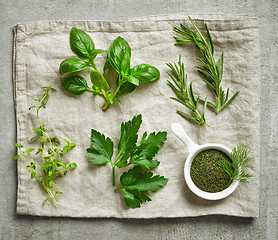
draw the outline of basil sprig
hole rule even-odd
[[[119,36],[113,41],[108,50],[107,54],[107,58],[103,68],[103,74],[98,70],[94,60],[98,54],[104,53],[104,50],[100,49],[95,49],[95,45],[92,39],[88,34],[81,30],[73,27],[70,33],[70,45],[72,50],[78,57],[71,57],[61,62],[60,67],[60,75],[67,75],[62,80],[62,87],[69,93],[75,95],[80,95],[87,91],[91,92],[95,95],[101,95],[105,98],[106,102],[102,109],[102,110],[106,110],[109,105],[116,101],[120,102],[119,97],[120,95],[130,93],[138,86],[142,83],[157,80],[160,76],[159,70],[155,67],[148,64],[142,64],[132,67],[130,66],[131,56],[131,49],[127,41]],[[118,77],[115,90],[112,94],[110,90],[110,86],[107,80],[109,78],[105,74],[110,65],[118,73]],[[92,68],[90,75],[92,86],[90,88],[85,78],[81,76],[70,74],[84,70],[89,67]]]

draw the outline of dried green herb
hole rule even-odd
[[[195,185],[200,189],[204,191],[212,193],[219,192],[225,189],[230,186],[231,180],[229,175],[219,164],[219,162],[228,163],[226,162],[231,162],[230,158],[222,152],[214,149],[210,149],[200,152],[193,160],[191,166],[190,172],[191,178]]]

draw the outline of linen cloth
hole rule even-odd
[[[238,90],[239,94],[230,106],[218,114],[211,110],[207,109],[207,121],[211,127],[197,125],[181,117],[175,112],[179,110],[190,113],[190,111],[171,99],[175,94],[167,84],[168,77],[166,62],[177,62],[180,54],[188,76],[188,82],[193,81],[195,95],[206,96],[213,102],[213,95],[201,78],[194,67],[201,64],[196,60],[197,52],[193,44],[175,45],[173,28],[183,23],[191,26],[186,14],[175,14],[120,21],[41,21],[18,24],[14,30],[14,86],[17,126],[17,142],[23,144],[25,148],[33,146],[29,139],[36,135],[31,129],[38,126],[34,109],[29,111],[29,107],[35,104],[34,98],[41,97],[44,92],[41,87],[50,85],[58,90],[52,93],[45,109],[40,110],[40,118],[50,136],[54,135],[62,139],[67,139],[78,144],[71,152],[72,161],[79,166],[57,181],[64,194],[56,197],[61,206],[59,206],[48,200],[43,207],[43,202],[47,195],[37,181],[30,179],[30,170],[26,168],[26,162],[22,159],[18,160],[18,172],[17,213],[44,216],[138,218],[181,217],[219,214],[248,217],[257,217],[259,212],[259,167],[260,131],[259,127],[260,85],[260,73],[258,19],[252,16],[234,15],[190,15],[204,32],[204,23],[208,24],[215,47],[215,55],[217,59],[224,51],[224,73],[222,85],[224,89],[230,88],[230,96]],[[141,85],[132,93],[120,97],[121,104],[117,103],[110,106],[105,113],[101,109],[105,101],[99,96],[93,97],[89,92],[75,98],[62,91],[59,70],[59,63],[66,58],[75,56],[69,46],[69,35],[71,27],[81,28],[91,36],[97,48],[107,50],[114,39],[120,35],[131,45],[131,67],[144,62],[153,65],[160,70],[161,76],[159,80]],[[168,131],[167,140],[155,158],[162,163],[153,171],[170,179],[167,185],[155,193],[149,193],[152,201],[142,204],[142,208],[132,209],[126,208],[122,194],[114,191],[111,181],[111,166],[93,166],[88,160],[85,149],[90,147],[90,133],[93,128],[113,139],[115,149],[120,136],[120,123],[130,120],[137,114],[142,114],[143,122],[139,131],[139,140],[143,132]],[[240,142],[248,146],[253,156],[248,172],[255,176],[245,183],[241,183],[232,195],[220,201],[208,201],[195,196],[188,188],[184,180],[183,168],[188,151],[185,145],[171,133],[170,127],[172,122],[179,122],[196,144],[221,143],[232,149]],[[96,63],[101,70],[106,58],[106,52],[96,58]],[[89,81],[89,70],[80,73]],[[123,170],[116,170],[117,183]],[[36,161],[37,155],[30,154],[31,160]],[[111,79],[109,84],[114,85],[115,79]]]

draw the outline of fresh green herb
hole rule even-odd
[[[156,191],[165,186],[168,180],[163,177],[158,175],[154,176],[152,172],[143,172],[141,166],[136,166],[124,173],[123,173],[120,179],[120,184],[121,182],[122,187],[115,190],[116,191],[121,190],[123,193],[125,202],[128,207],[140,207],[140,204],[147,201],[151,201],[151,200],[145,191]]]
[[[227,162],[221,161],[218,163],[223,169],[230,177],[230,181],[235,180],[239,181],[240,182],[244,182],[249,178],[253,176],[247,172],[246,173],[245,168],[249,166],[248,164],[252,158],[249,156],[249,152],[246,146],[239,143],[232,151],[231,156],[231,161]]]
[[[194,43],[201,56],[201,57],[196,58],[205,66],[201,67],[196,67],[198,71],[202,77],[203,81],[209,85],[213,90],[216,96],[215,103],[208,102],[208,106],[214,108],[217,113],[224,109],[235,99],[239,92],[236,92],[229,100],[229,87],[225,93],[221,86],[223,74],[224,55],[223,51],[220,58],[216,61],[214,57],[214,45],[211,36],[206,23],[205,26],[207,34],[207,38],[205,38],[201,31],[193,20],[189,16],[189,19],[196,31],[191,30],[187,25],[181,24],[182,29],[175,28],[174,30],[175,32],[184,36],[184,38],[176,37],[174,38],[178,41],[176,44],[190,43]]]
[[[120,102],[119,98],[122,94],[131,93],[141,83],[153,81],[160,77],[160,73],[158,69],[153,66],[146,64],[140,64],[132,68],[130,67],[131,53],[131,49],[127,41],[125,41],[122,37],[118,36],[112,43],[108,51],[106,62],[103,68],[104,73],[102,75],[98,70],[94,60],[98,54],[104,53],[104,50],[100,49],[95,49],[95,44],[89,35],[80,29],[72,28],[70,34],[70,43],[72,51],[80,58],[71,57],[61,62],[60,67],[60,74],[63,75],[80,71],[89,67],[93,68],[90,73],[90,78],[92,83],[92,87],[89,87],[86,80],[80,76],[67,76],[62,81],[62,87],[68,92],[74,95],[80,95],[87,91],[91,92],[95,95],[102,95],[106,101],[106,103],[101,110],[105,111],[109,105],[116,101]],[[117,86],[114,92],[109,91],[110,87],[105,74],[109,66],[111,66],[118,73]]]
[[[112,160],[113,154],[113,142],[109,137],[105,137],[104,135],[93,129],[91,131],[91,148],[86,148],[90,163],[97,165],[110,163],[112,167],[112,182],[115,187],[115,167],[121,168],[126,167],[131,165],[135,165],[135,167],[122,175],[121,180],[122,188],[116,190],[122,190],[124,197],[127,206],[140,207],[140,203],[146,201],[150,201],[145,191],[151,190],[152,191],[156,191],[167,183],[167,179],[157,175],[153,177],[149,169],[157,166],[161,163],[157,160],[153,160],[159,149],[162,147],[167,136],[166,132],[151,133],[148,137],[146,131],[142,137],[141,143],[137,146],[138,135],[138,131],[142,122],[142,115],[136,116],[130,121],[121,124],[121,134],[118,146],[118,152],[115,160]],[[143,168],[148,170],[143,172]]]
[[[39,117],[39,113],[40,109],[45,108],[50,96],[49,93],[51,91],[56,91],[53,87],[41,87],[46,90],[46,92],[41,99],[34,99],[37,101],[37,105],[29,108],[30,109],[36,109],[36,115],[39,126],[32,129],[36,132],[36,136],[31,139],[31,142],[35,140],[40,142],[40,147],[37,149],[36,154],[41,156],[41,161],[33,162],[29,160],[29,154],[35,150],[34,148],[30,148],[26,150],[23,150],[23,145],[17,143],[13,144],[18,148],[18,154],[12,159],[15,160],[22,158],[27,162],[27,169],[31,169],[31,179],[36,179],[42,186],[49,196],[44,200],[44,204],[48,200],[52,200],[59,205],[59,204],[56,200],[56,194],[63,194],[62,190],[59,187],[54,181],[57,177],[66,175],[68,170],[72,169],[77,167],[76,163],[71,163],[70,158],[70,151],[76,144],[64,139],[65,145],[61,148],[57,147],[62,143],[58,137],[50,137],[45,130],[45,126],[41,122]],[[60,160],[65,153],[68,152],[68,162],[64,162]],[[40,169],[38,170],[38,165],[40,165]],[[35,159],[34,157],[31,158]]]
[[[192,180],[196,186],[200,189],[204,191],[213,193],[215,192],[219,192],[225,189],[230,186],[231,182],[229,175],[227,174],[219,164],[220,161],[224,163],[230,163],[231,161],[227,155],[220,151],[213,149],[209,149],[201,152],[193,159],[190,170],[190,175]]]
[[[184,64],[181,60],[181,55],[179,58],[178,66],[175,62],[174,64],[170,63],[166,63],[168,67],[172,70],[172,74],[168,72],[166,73],[171,77],[172,81],[172,82],[168,81],[168,83],[176,94],[177,98],[172,97],[170,98],[182,104],[193,112],[194,116],[192,116],[188,114],[178,110],[177,112],[182,116],[195,122],[199,124],[205,124],[208,126],[210,125],[206,122],[206,118],[205,115],[206,111],[207,101],[205,100],[203,108],[203,114],[200,114],[198,108],[200,100],[200,97],[195,97],[193,92],[192,81],[188,87],[187,79],[187,75],[185,73]]]

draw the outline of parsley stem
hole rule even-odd
[[[112,183],[114,187],[115,185],[115,166],[112,166]]]

